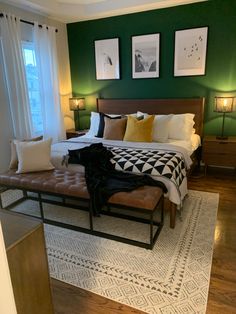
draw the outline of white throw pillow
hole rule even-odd
[[[173,114],[169,124],[169,132],[168,137],[169,139],[186,140],[190,140],[191,137],[194,124],[194,114],[189,113],[185,113],[185,114]]]
[[[11,158],[9,166],[9,169],[17,169],[18,165],[18,158],[16,150],[16,143],[19,142],[24,142],[35,141],[39,141],[43,139],[43,136],[39,136],[37,137],[28,139],[20,140],[14,139],[10,141],[11,149]]]
[[[172,117],[171,113],[170,115],[155,115],[155,118],[153,124],[153,141],[158,142],[165,143],[168,141],[169,129],[169,125]]]
[[[100,116],[98,112],[91,112],[90,123],[90,128],[87,134],[87,135],[91,137],[95,137],[97,135],[99,127],[100,120]]]
[[[155,118],[153,122],[153,141],[158,142],[164,143],[167,142],[169,133],[169,125],[171,118],[173,115],[171,114],[169,115],[155,115]],[[139,117],[143,116],[144,118],[144,119],[149,116],[147,115],[149,114],[138,111],[137,113],[137,117]]]
[[[54,167],[51,163],[50,161],[51,153],[51,146],[52,140],[50,137],[50,139],[34,142],[20,142],[16,143],[16,148],[18,159],[18,170],[15,172],[18,173],[34,172],[54,169]]]
[[[149,114],[138,111],[137,110],[137,115],[136,113],[137,118],[138,118],[143,116],[144,119],[148,117],[149,115]]]

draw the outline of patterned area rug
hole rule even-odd
[[[105,297],[141,310],[147,313],[205,313],[207,301],[213,250],[214,234],[219,198],[219,194],[195,191],[189,191],[189,196],[185,199],[181,222],[178,218],[174,231],[168,227],[169,220],[166,216],[165,225],[152,251],[85,234],[48,225],[45,226],[45,232],[51,277],[90,291]],[[78,221],[83,225],[87,219],[79,211],[52,205],[45,205],[46,215],[55,217],[59,220]],[[119,224],[116,217],[109,221],[96,224],[118,232],[132,234],[133,239],[139,235],[144,236],[140,226],[134,226],[138,223]],[[38,214],[38,205],[32,201],[27,201],[17,206],[14,210]]]

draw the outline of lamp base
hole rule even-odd
[[[228,136],[216,136],[216,139],[223,140],[227,140],[228,138]]]
[[[78,109],[77,111],[74,111],[74,117],[75,127],[75,131],[79,131],[80,129],[79,119],[80,119],[79,113]]]

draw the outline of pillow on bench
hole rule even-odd
[[[34,141],[28,142],[20,142],[16,143],[16,149],[18,157],[18,168],[16,172],[16,173],[20,173],[33,172],[50,170],[54,169],[54,167],[51,162],[50,160],[51,156],[51,146],[52,140],[51,138],[49,139],[40,141],[32,142]]]
[[[10,141],[11,147],[11,158],[9,166],[9,169],[17,169],[18,165],[18,158],[16,150],[16,143],[21,142],[22,142],[39,141],[43,139],[43,136],[38,136],[40,137],[30,138],[32,139],[19,140],[15,139]]]

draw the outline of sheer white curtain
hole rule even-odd
[[[34,22],[33,33],[33,38],[35,46],[36,56],[36,60],[39,71],[40,92],[41,96],[41,104],[43,124],[43,135],[46,137],[52,137],[54,142],[58,141],[65,138],[65,132],[60,102],[59,85],[58,73],[57,60],[56,37],[55,28],[50,26],[43,25],[42,27],[39,27],[37,22]]]
[[[12,119],[13,122],[14,136],[19,139],[32,137],[32,124],[29,100],[25,70],[21,42],[21,31],[19,18],[15,17],[14,15],[3,13],[3,17],[0,19],[0,23],[2,42],[3,53],[5,74]]]

